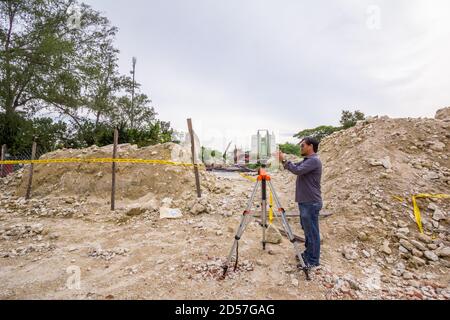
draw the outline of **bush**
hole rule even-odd
[[[343,112],[342,110],[342,114],[340,122],[344,129],[347,129],[352,127],[356,125],[357,121],[366,119],[364,114],[358,110],[352,113],[352,112],[344,110]]]
[[[27,119],[22,115],[15,113],[8,116],[4,113],[0,113],[0,145],[6,144],[8,148],[8,153],[13,154],[20,154],[26,152],[30,152],[33,141],[36,141],[39,146],[40,150],[51,151],[64,146],[64,141],[67,134],[67,125],[62,122],[55,122],[50,118],[41,118]]]
[[[84,148],[92,145],[96,145],[100,147],[113,143],[114,133],[114,126],[104,123],[95,124],[93,121],[85,121],[78,128],[70,127],[62,121],[56,122],[50,118],[27,118],[17,113],[10,114],[0,113],[0,145],[6,144],[10,154],[20,154],[25,152],[29,153],[31,149],[33,141],[36,141],[40,150],[48,152],[61,148]],[[119,143],[127,143],[136,144],[140,147],[143,147],[171,141],[173,130],[168,122],[157,120],[140,129],[119,128]]]

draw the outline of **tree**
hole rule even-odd
[[[110,26],[108,20],[85,4],[79,5],[76,0],[11,0],[0,2],[0,107],[5,113],[7,119],[12,119],[15,112],[22,111],[30,115],[40,108],[54,109],[64,116],[69,117],[74,124],[80,127],[81,123],[77,113],[83,103],[82,94],[82,84],[89,76],[89,66],[95,64],[98,68],[103,62],[98,56],[99,52],[94,48],[104,48],[106,44],[111,43],[117,29]],[[68,22],[71,17],[70,7],[79,6],[81,19],[79,27],[73,28]],[[17,128],[12,121],[5,129],[12,138],[16,134]]]
[[[64,146],[65,139],[67,130],[67,125],[61,121],[55,122],[50,118],[37,118],[32,120],[32,130],[30,136],[35,138],[40,148],[48,152],[54,150],[59,147]],[[26,144],[20,144],[23,145],[28,145]]]
[[[325,137],[332,134],[333,133],[342,129],[341,127],[327,126],[323,125],[312,129],[306,129],[301,131],[295,135],[293,136],[300,139],[307,137],[312,137],[316,138],[319,142]]]
[[[307,137],[312,137],[316,138],[320,142],[324,138],[338,131],[347,129],[356,125],[357,121],[364,120],[366,115],[358,110],[353,113],[349,111],[343,110],[340,122],[342,125],[342,127],[337,127],[324,125],[311,129],[305,129],[294,135],[295,138],[301,139]]]
[[[108,115],[108,120],[115,126],[119,128],[128,128],[132,130],[138,130],[146,128],[150,124],[154,122],[157,114],[152,106],[150,106],[151,101],[146,94],[137,94],[134,99],[133,105],[132,107],[131,100],[127,95],[116,99],[115,106]]]
[[[12,114],[13,118],[20,133],[12,137],[12,142],[8,146],[9,152],[12,154],[19,154],[30,151],[34,140],[38,143],[40,150],[50,151],[65,145],[66,139],[68,135],[68,129],[66,124],[61,121],[55,122],[50,118],[43,118],[27,119],[18,114]],[[5,132],[4,128],[6,123],[5,119],[6,115],[5,113],[0,113],[0,141],[6,141]]]
[[[280,151],[287,154],[291,154],[299,156],[301,155],[299,146],[295,144],[289,143],[284,143],[286,144],[281,144],[279,145]]]
[[[111,26],[108,19],[87,5],[74,0],[7,0],[0,3],[0,142],[12,148],[20,148],[29,143],[28,133],[39,128],[39,132],[48,132],[51,143],[55,142],[52,135],[62,135],[57,139],[65,146],[78,148],[96,144],[101,146],[112,142],[114,129],[117,126],[121,132],[121,141],[146,145],[170,141],[173,133],[169,123],[156,119],[156,113],[147,95],[139,94],[134,98],[133,109],[129,97],[133,89],[139,86],[128,76],[119,75],[118,66],[118,51],[114,46],[114,39],[118,28]],[[50,119],[36,118],[38,111],[59,115],[64,122],[54,122]],[[72,19],[76,11],[80,21]],[[125,92],[128,96],[119,96]]]
[[[364,114],[358,110],[352,113],[352,112],[345,110],[343,110],[340,122],[344,129],[347,129],[356,125],[357,121],[366,119]]]
[[[95,127],[99,126],[100,122],[106,118],[113,112],[114,105],[115,93],[123,88],[127,82],[127,77],[119,75],[118,68],[118,50],[113,47],[111,41],[106,41],[97,48],[92,50],[91,55],[86,62],[81,68],[83,72],[83,106],[95,120]]]

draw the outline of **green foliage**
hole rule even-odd
[[[10,0],[0,2],[0,144],[7,144],[9,150],[18,152],[23,149],[30,150],[34,137],[42,148],[49,150],[59,147],[79,148],[94,145],[102,146],[112,143],[114,128],[119,128],[120,143],[131,143],[144,146],[171,141],[173,132],[169,123],[156,119],[157,115],[147,95],[138,92],[140,85],[127,76],[121,75],[118,70],[118,50],[113,43],[118,28],[111,25],[108,19],[87,5],[74,0]],[[75,12],[70,8],[79,8],[80,24],[74,26],[69,23]],[[57,116],[64,121],[57,122],[51,119],[36,117],[43,112]],[[132,92],[136,94],[132,104],[130,97]]]
[[[52,0],[46,1],[22,0],[0,1],[0,106],[7,112],[13,112],[20,108],[28,112],[34,112],[38,108],[55,108],[65,113],[81,106],[84,97],[83,85],[91,84],[87,80],[92,78],[92,69],[101,69],[100,73],[105,74],[103,66],[105,59],[101,58],[102,48],[110,47],[116,31],[116,27],[111,27],[108,20],[85,4],[80,5],[75,1]],[[69,8],[77,4],[80,9],[81,19],[79,27],[72,28],[68,22],[71,15]]]
[[[356,125],[357,121],[366,119],[364,114],[358,110],[352,113],[352,112],[345,110],[343,110],[340,122],[343,128],[347,129]]]
[[[222,159],[222,152],[217,150],[215,150],[202,146],[201,149],[201,158],[203,162],[206,161],[208,161],[214,158],[217,159]]]
[[[256,170],[262,167],[263,166],[259,163],[250,163],[246,165],[247,168],[252,170]]]
[[[170,127],[169,123],[157,120],[153,123],[148,124],[146,127],[139,129],[123,129],[119,130],[120,142],[123,143],[129,143],[136,144],[140,147],[143,147],[160,143],[170,142],[172,135],[173,131]]]
[[[356,125],[357,121],[365,119],[365,114],[357,110],[358,111],[352,112],[344,110],[343,109],[341,117],[340,122],[342,126],[338,127],[323,125],[315,128],[303,130],[293,136],[300,139],[307,137],[314,137],[320,141],[327,136],[337,131],[343,130],[347,129]]]
[[[287,154],[291,154],[299,156],[301,155],[299,146],[295,144],[290,143],[286,143],[284,144],[280,144],[279,147],[281,152]]]
[[[38,144],[40,149],[49,151],[64,146],[65,135],[67,137],[67,125],[62,122],[55,122],[49,118],[27,119],[18,114],[14,114],[7,119],[6,113],[0,113],[0,144],[7,144],[8,148],[10,154],[19,154],[30,151],[34,139]],[[13,121],[16,129],[20,133],[12,136],[7,135],[7,130],[4,130],[8,121]]]
[[[131,99],[127,96],[123,96],[115,99],[115,108],[106,116],[110,123],[119,128],[129,128],[134,130],[145,129],[149,123],[151,123],[155,121],[157,115],[153,107],[150,106],[151,100],[144,94],[138,94],[134,99],[133,104],[131,103]]]
[[[5,135],[6,117],[6,113],[0,113],[0,144],[7,144],[11,154],[26,152],[30,151],[33,140],[37,141],[40,149],[49,151],[64,147],[67,148],[84,148],[92,145],[103,146],[113,144],[114,126],[104,123],[97,124],[93,121],[83,123],[81,129],[77,130],[70,130],[66,123],[61,121],[55,122],[49,118],[40,118],[28,119],[17,114],[14,119],[17,130],[21,133],[16,135],[12,138]],[[172,130],[169,123],[157,120],[145,127],[140,129],[119,128],[120,143],[127,143],[136,144],[140,147],[152,145],[160,143],[171,142]]]
[[[327,126],[323,125],[325,126],[321,126],[311,129],[306,129],[301,131],[295,135],[293,136],[300,139],[307,137],[314,137],[319,140],[319,142],[325,137],[332,134],[333,133],[342,129],[343,128],[331,126]]]

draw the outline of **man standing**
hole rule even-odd
[[[304,158],[303,162],[295,163],[288,161],[283,153],[279,153],[279,158],[285,168],[297,176],[296,185],[296,192],[295,201],[298,203],[300,212],[300,220],[305,236],[305,245],[306,249],[302,256],[307,267],[312,268],[320,265],[320,242],[319,219],[319,214],[323,204],[321,194],[321,186],[322,164],[317,154],[319,146],[319,142],[314,138],[308,137],[303,139],[300,143],[301,154]]]

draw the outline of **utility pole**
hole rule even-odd
[[[138,58],[134,57],[132,59],[132,70],[131,72],[133,76],[132,88],[131,107],[131,117],[130,121],[131,129],[135,128],[134,127],[134,105],[135,87],[135,70],[137,59]]]

